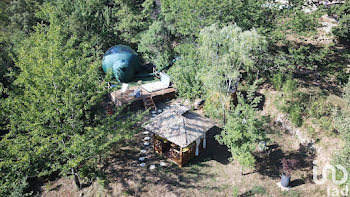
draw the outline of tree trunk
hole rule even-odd
[[[81,185],[80,180],[78,174],[77,174],[75,169],[73,168],[71,168],[72,173],[74,176],[74,180],[76,184],[76,186],[77,186],[80,191],[81,189]]]

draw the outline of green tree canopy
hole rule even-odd
[[[89,162],[94,161],[105,152],[109,145],[129,137],[133,130],[129,128],[135,124],[131,119],[116,119],[116,116],[106,117],[102,105],[105,92],[105,83],[101,78],[99,58],[102,52],[92,46],[94,41],[76,44],[77,37],[66,37],[61,26],[55,24],[53,19],[49,27],[40,25],[35,28],[35,33],[23,41],[17,52],[16,66],[20,69],[20,73],[14,83],[19,87],[12,92],[7,100],[7,111],[9,122],[8,128],[10,132],[1,140],[0,180],[1,196],[10,195],[14,187],[13,183],[25,183],[25,178],[48,175],[54,172],[59,172],[64,175],[73,173],[78,187],[80,184],[79,180],[80,170]]]

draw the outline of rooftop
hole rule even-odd
[[[190,112],[188,107],[181,105],[175,105],[175,106],[167,110],[153,118],[151,118],[149,123],[144,126],[144,128],[163,138],[165,138],[171,142],[180,146],[181,147],[185,147],[192,143],[198,138],[203,135],[210,129],[214,126],[211,120],[203,117],[196,113]]]

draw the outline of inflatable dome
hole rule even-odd
[[[138,71],[140,68],[140,63],[139,58],[137,54],[134,50],[127,46],[123,45],[117,45],[112,47],[106,51],[103,57],[102,63],[102,67],[105,73],[112,71],[113,74],[116,79],[120,82],[127,82],[132,80],[134,76],[134,73]]]

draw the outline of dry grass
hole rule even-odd
[[[317,185],[312,182],[312,161],[317,160],[320,165],[329,162],[333,153],[337,147],[329,146],[329,144],[337,144],[337,139],[322,138],[318,146],[318,151],[316,155],[307,154],[296,137],[287,133],[277,125],[271,124],[269,130],[271,150],[269,154],[256,154],[257,162],[256,170],[244,169],[245,176],[241,174],[241,167],[237,162],[229,160],[230,154],[225,147],[220,145],[215,141],[214,136],[221,131],[218,128],[207,135],[208,141],[206,152],[183,168],[178,167],[164,158],[156,154],[149,148],[146,158],[147,168],[140,168],[138,158],[140,155],[140,151],[143,147],[142,140],[144,136],[142,133],[136,135],[132,143],[124,147],[122,151],[113,153],[104,167],[107,177],[103,185],[96,180],[92,185],[84,188],[81,193],[76,190],[72,179],[66,178],[59,179],[47,186],[42,187],[43,192],[41,196],[80,196],[82,192],[86,196],[143,196],[147,197],[162,196],[187,196],[196,197],[209,196],[213,197],[220,196],[238,196],[242,197],[253,196],[326,196],[327,185]],[[284,157],[297,159],[301,165],[292,174],[292,187],[290,191],[286,192],[282,192],[276,185],[280,180],[280,160]],[[275,91],[261,91],[265,96],[264,110],[260,114],[273,116],[279,113],[274,104],[273,98],[277,95]],[[157,164],[156,170],[149,170],[150,164]],[[159,166],[160,161],[166,162],[167,166],[163,168]]]

